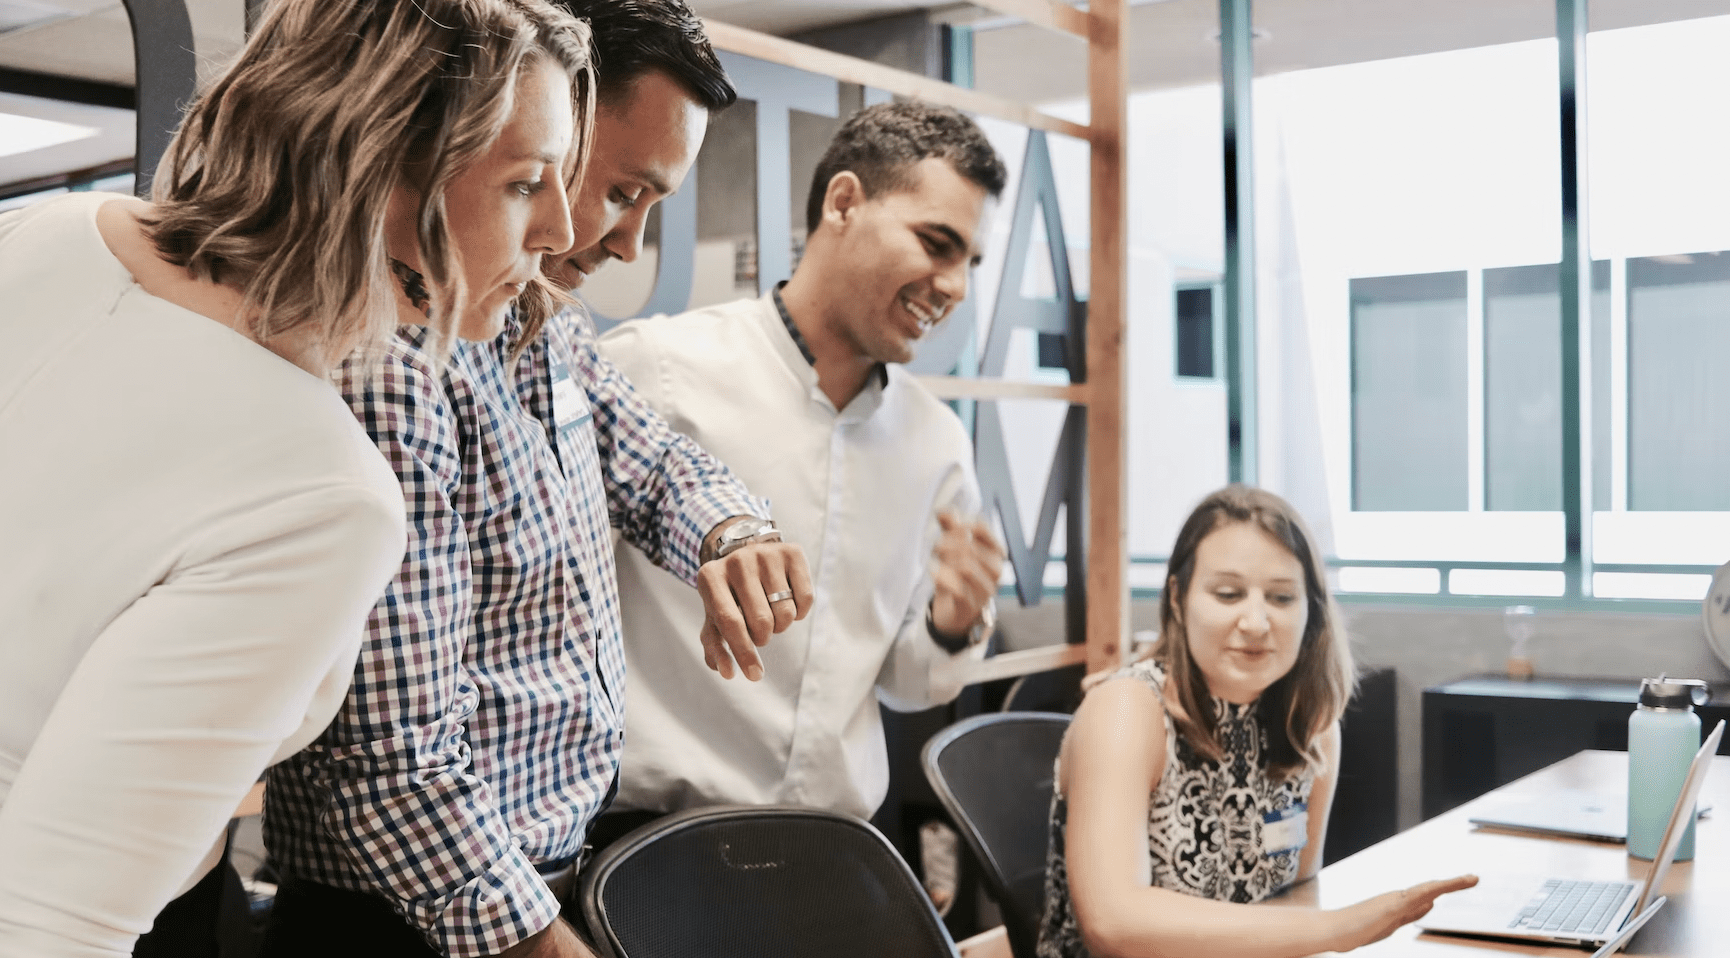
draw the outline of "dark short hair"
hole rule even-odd
[[[986,189],[992,197],[1000,197],[1008,176],[1004,165],[979,127],[968,117],[953,108],[917,102],[890,102],[867,107],[852,115],[838,131],[816,167],[807,204],[807,230],[814,233],[821,218],[825,194],[833,176],[848,170],[858,176],[867,198],[909,186],[909,169],[920,161],[934,156],[948,161],[960,175]]]
[[[658,68],[675,78],[711,113],[724,109],[737,101],[737,93],[721,65],[699,19],[683,0],[558,0],[576,16],[588,20],[592,30],[599,99],[614,100],[645,73]]]

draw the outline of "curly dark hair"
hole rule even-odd
[[[986,189],[992,197],[1000,197],[1007,178],[1005,166],[979,127],[969,118],[953,108],[916,102],[892,102],[867,107],[850,116],[835,136],[815,169],[806,212],[807,230],[814,233],[820,220],[827,187],[835,175],[848,170],[858,176],[867,198],[909,186],[909,169],[920,161],[934,156],[948,161],[960,175]]]
[[[635,80],[650,70],[661,69],[676,79],[712,114],[734,104],[738,96],[720,63],[699,19],[684,0],[557,0],[574,15],[590,23],[600,99],[610,103]]]

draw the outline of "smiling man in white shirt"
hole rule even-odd
[[[773,602],[776,624],[791,626],[760,653],[765,674],[759,683],[715,683],[690,636],[711,627],[691,590],[626,545],[617,556],[627,650],[627,737],[617,809],[653,814],[718,803],[796,803],[870,816],[885,797],[888,770],[878,702],[899,710],[920,710],[950,701],[961,689],[964,666],[983,655],[1004,553],[983,521],[968,435],[955,414],[898,365],[912,359],[916,342],[963,300],[1006,171],[976,124],[952,109],[897,102],[868,108],[847,120],[817,167],[807,211],[809,235],[803,258],[790,282],[760,298],[623,324],[602,339],[601,348],[670,424],[724,460],[755,494],[771,500],[781,533],[809,556],[816,597],[810,616],[792,624],[792,601]],[[622,826],[647,816],[615,818]]]

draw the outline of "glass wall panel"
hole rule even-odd
[[[1355,279],[1351,281],[1352,335],[1353,508],[1357,511],[1432,511],[1465,510],[1468,504],[1466,316],[1466,273],[1454,272]]]
[[[1559,266],[1549,264],[1484,270],[1485,508],[1494,511],[1561,511],[1561,451],[1562,421]],[[1593,264],[1593,294],[1590,318],[1593,356],[1594,498],[1600,508],[1607,508],[1609,476],[1608,365],[1610,263],[1602,261]]]
[[[1561,510],[1561,401],[1560,302],[1557,266],[1544,265],[1484,270],[1485,427],[1485,508],[1504,511]]]
[[[1628,266],[1628,384],[1629,506],[1634,510],[1674,511],[1730,510],[1730,253],[1719,252],[1629,259]]]
[[[1594,394],[1611,415],[1609,497],[1592,516],[1593,561],[1655,566],[1651,571],[1614,570],[1594,575],[1594,596],[1698,601],[1704,587],[1698,569],[1664,572],[1662,565],[1716,566],[1730,557],[1730,389],[1723,371],[1730,346],[1730,253],[1730,226],[1730,126],[1721,121],[1722,105],[1730,96],[1729,5],[1716,1],[1674,5],[1638,0],[1593,0],[1587,58],[1591,239],[1594,255],[1612,259],[1615,296],[1605,371],[1610,395]]]
[[[1267,59],[1257,50],[1257,241],[1263,461],[1272,487],[1298,502],[1335,558],[1346,561],[1551,562],[1563,556],[1562,518],[1550,505],[1486,488],[1492,439],[1486,432],[1510,422],[1488,407],[1507,393],[1487,383],[1486,362],[1510,349],[1538,350],[1537,330],[1501,327],[1509,341],[1490,343],[1486,315],[1486,272],[1560,260],[1560,237],[1555,6],[1542,0],[1508,0],[1493,20],[1463,26],[1453,7],[1365,6],[1346,15],[1315,4],[1257,7],[1257,26],[1268,29]],[[1555,472],[1556,453],[1540,448],[1540,459],[1519,469]],[[1555,404],[1525,428],[1534,436],[1561,415]],[[1322,33],[1339,41],[1320,56]],[[1298,38],[1313,44],[1299,56]],[[1435,587],[1452,591],[1444,574]]]

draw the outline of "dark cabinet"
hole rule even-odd
[[[1426,820],[1495,788],[1586,749],[1627,750],[1627,721],[1637,702],[1640,679],[1544,678],[1521,680],[1492,675],[1468,677],[1424,690],[1422,706],[1423,753],[1422,812]],[[1730,716],[1730,686],[1714,685],[1711,703],[1698,709],[1704,727]],[[1719,754],[1730,754],[1729,736]]]

